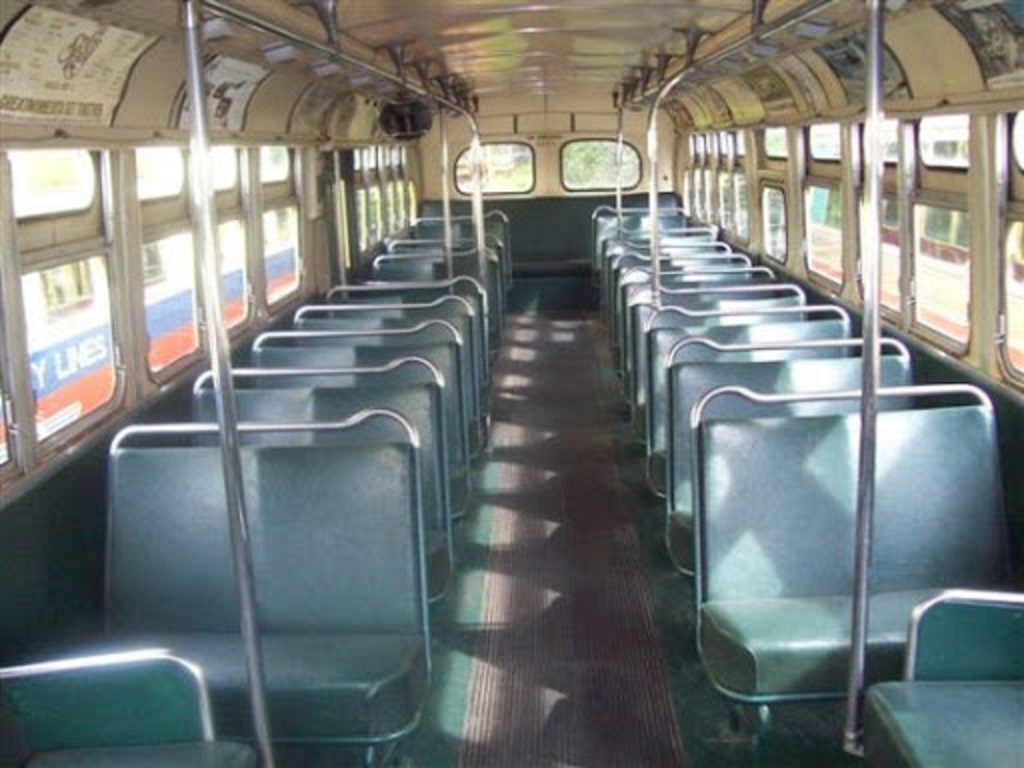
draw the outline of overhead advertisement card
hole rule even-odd
[[[0,43],[0,119],[29,120],[79,124],[110,125],[121,98],[127,77],[138,58],[156,38],[150,35],[124,29],[43,7],[35,6],[27,10],[9,29]]]
[[[246,112],[250,101],[256,89],[268,73],[267,69],[256,64],[222,55],[217,55],[206,64],[204,71],[207,97],[207,106],[209,125],[212,130],[238,131],[243,128]],[[178,127],[188,128],[191,112],[187,98],[183,105]]]

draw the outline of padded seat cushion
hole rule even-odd
[[[263,632],[262,644],[271,727],[274,738],[286,741],[327,740],[371,740],[396,735],[414,726],[428,691],[429,676],[426,652],[421,637],[395,634],[312,635]],[[117,637],[137,645],[137,640],[150,645],[157,643],[198,664],[203,670],[212,701],[216,733],[227,738],[248,738],[252,732],[245,663],[240,635],[191,633],[141,637]]]
[[[1021,765],[1024,760],[1024,681],[996,682],[914,682],[883,683],[871,688],[867,694],[865,716],[865,755],[868,765],[889,768],[962,768]]]
[[[76,750],[65,750],[43,754],[28,762],[28,768],[137,768],[142,765],[148,768],[256,768],[256,759],[252,750],[241,744],[219,742],[213,743],[182,744],[155,746]]]
[[[851,614],[849,597],[818,597],[709,601],[700,608],[700,645],[702,658],[714,683],[734,695],[842,694],[847,684]],[[908,623],[912,609],[919,602],[933,595],[934,591],[916,590],[872,596],[868,639],[869,671],[874,680],[900,677]]]

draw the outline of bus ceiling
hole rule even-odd
[[[689,71],[664,104],[679,131],[851,117],[863,110],[865,4],[857,0],[721,0],[714,2],[579,2],[575,0],[496,4],[482,0],[359,2],[256,0],[209,0],[204,17],[205,68],[213,136],[220,140],[359,143],[375,139],[378,111],[384,104],[426,91],[485,117],[524,114],[614,114],[616,102],[635,109],[650,101],[660,84],[684,70]],[[0,55],[5,75],[0,111],[5,145],[72,138],[95,141],[183,141],[188,120],[178,3],[108,0],[33,3],[14,0],[0,5]],[[910,115],[947,103],[961,107],[1019,103],[1024,89],[1024,34],[1019,3],[969,0],[919,1],[889,2],[885,42],[885,109]],[[556,122],[569,132],[606,123],[574,119]],[[233,13],[261,20],[258,25],[243,23]]]

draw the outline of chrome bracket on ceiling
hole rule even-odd
[[[336,12],[337,8],[337,0],[293,0],[293,4],[297,7],[311,6],[324,27],[329,45],[334,48],[339,48],[339,32]]]

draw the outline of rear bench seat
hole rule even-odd
[[[867,691],[864,729],[866,763],[874,768],[987,768],[991,766],[1016,766],[1024,763],[1024,594],[951,590],[916,607],[910,626],[904,681],[878,684]]]
[[[241,426],[241,458],[272,734],[281,742],[374,745],[394,740],[415,727],[427,693],[430,674],[430,643],[426,604],[417,435],[400,416],[384,411],[364,412],[341,425]],[[216,428],[205,424],[126,429],[114,442],[110,453],[107,609],[108,642],[123,647],[164,646],[200,665],[208,681],[218,733],[248,739],[251,728],[219,448],[191,441],[215,442]],[[317,433],[316,445],[265,445],[266,433],[277,430],[288,440],[296,433]]]
[[[763,706],[790,700],[843,695],[847,684],[853,566],[859,414],[729,420],[703,417],[716,398],[755,396],[737,387],[710,392],[694,409],[693,424],[697,432],[696,483],[698,643],[701,658],[715,687],[734,699]],[[973,387],[946,387],[882,390],[881,398],[914,396],[922,406],[941,398],[941,406],[879,413],[878,422],[877,485],[868,641],[868,676],[873,680],[898,678],[905,647],[907,621],[914,604],[952,586],[992,587],[1007,575],[1006,520],[1002,504],[994,416],[985,394]],[[800,399],[823,399],[786,396],[776,400],[787,408]]]

